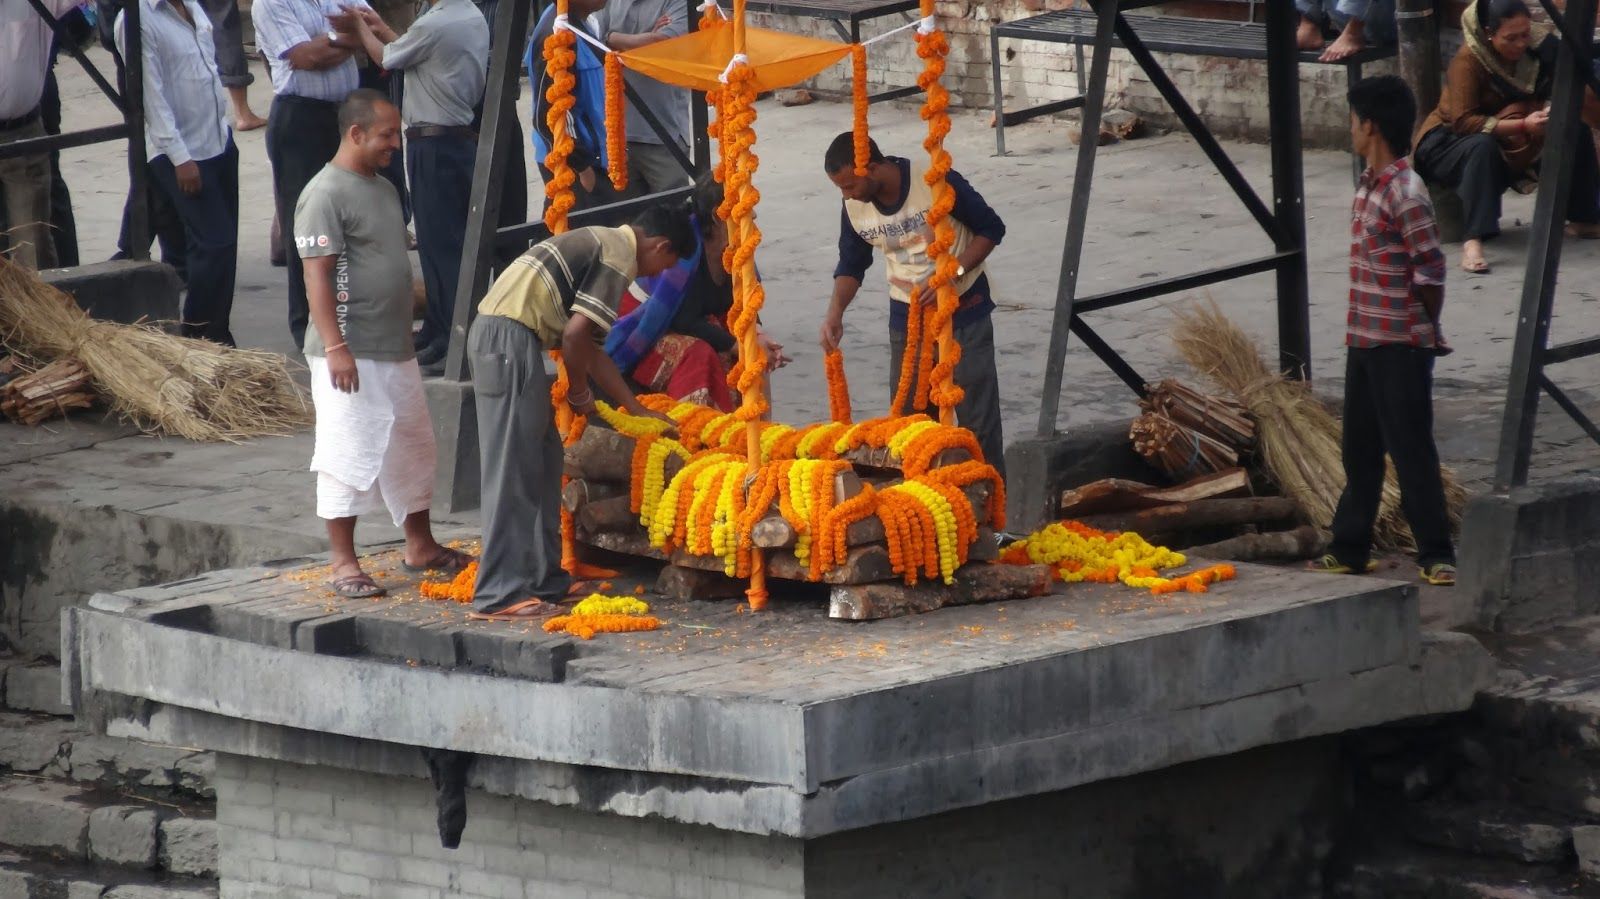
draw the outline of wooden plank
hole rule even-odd
[[[1330,541],[1330,534],[1314,526],[1305,525],[1288,531],[1248,534],[1210,544],[1188,548],[1183,552],[1190,557],[1246,562],[1257,561],[1292,561],[1312,558],[1325,551]]]
[[[593,482],[580,478],[573,478],[562,489],[562,505],[570,512],[575,512],[585,503],[628,494],[628,486],[624,483]]]
[[[586,428],[578,441],[564,450],[564,468],[568,477],[595,481],[627,484],[631,477],[631,463],[634,440],[608,428],[592,426]]]
[[[1049,592],[1053,583],[1048,565],[966,565],[955,573],[953,585],[923,582],[911,587],[896,583],[837,586],[830,591],[829,617],[842,620],[874,620],[920,613],[951,606],[1038,596]]]
[[[1168,504],[1189,502],[1206,499],[1247,495],[1250,489],[1249,475],[1243,468],[1233,468],[1196,478],[1175,487],[1163,487],[1117,478],[1105,479],[1066,490],[1062,493],[1058,512],[1064,518],[1077,518],[1085,515],[1139,510]]]
[[[589,533],[603,531],[623,529],[631,525],[637,525],[639,516],[632,511],[630,496],[621,495],[586,503],[575,512],[575,524],[580,531]]]
[[[723,561],[718,557],[694,555],[680,549],[673,552],[670,557],[649,545],[648,536],[641,530],[635,529],[630,531],[611,531],[580,535],[581,542],[603,550],[652,559],[670,561],[673,565],[706,571],[723,572]],[[831,584],[851,584],[868,583],[895,578],[887,550],[882,544],[853,548],[843,563],[825,575],[821,582]],[[770,551],[765,555],[769,576],[781,579],[807,581],[807,569],[799,563],[791,551]]]
[[[756,524],[752,530],[752,542],[759,547],[769,549],[788,548],[794,546],[798,535],[793,526],[774,510],[769,516]],[[874,515],[850,524],[846,532],[846,542],[849,547],[883,542],[885,537],[881,520]],[[989,502],[994,486],[988,481],[971,484],[963,490],[972,506],[976,520],[982,526],[990,523]]]
[[[1300,507],[1294,500],[1283,497],[1254,497],[1235,499],[1206,499],[1190,503],[1172,504],[1133,512],[1111,513],[1078,517],[1079,521],[1091,527],[1109,531],[1132,531],[1145,535],[1174,532],[1190,528],[1246,524],[1292,520],[1300,514]]]
[[[673,565],[668,565],[662,569],[655,585],[655,592],[668,597],[680,600],[711,600],[743,597],[746,587],[746,582],[728,577],[718,571],[710,571]]]

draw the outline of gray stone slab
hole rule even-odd
[[[63,701],[61,668],[56,664],[42,663],[38,664],[11,666],[5,679],[5,704],[8,709],[56,715],[71,715],[73,710]]]
[[[105,806],[90,812],[89,829],[89,854],[94,861],[140,868],[153,868],[157,860],[159,818],[152,809],[136,806]]]
[[[41,279],[73,296],[80,308],[95,318],[125,323],[146,322],[173,324],[178,320],[178,299],[183,286],[174,269],[163,262],[128,260],[114,260],[68,268],[50,269],[39,272]]]
[[[160,847],[159,856],[162,868],[173,873],[215,878],[218,868],[218,841],[216,820],[178,817],[164,820],[160,825]]]
[[[0,781],[0,845],[29,849],[44,849],[74,858],[84,858],[87,852],[90,808],[79,799],[81,791],[78,787],[53,781],[10,779]]]

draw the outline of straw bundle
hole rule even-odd
[[[173,336],[148,325],[127,325],[90,319],[66,294],[39,280],[35,274],[0,258],[0,340],[15,351],[40,360],[71,359],[86,368],[96,391],[119,413],[147,431],[198,440],[235,442],[257,436],[282,435],[310,422],[310,408],[289,374],[285,358],[275,353],[234,349],[200,340]]]
[[[1174,340],[1179,351],[1192,367],[1220,387],[1235,393],[1258,423],[1258,456],[1267,472],[1285,494],[1300,503],[1310,521],[1324,527],[1331,521],[1344,486],[1340,424],[1303,382],[1290,381],[1267,366],[1256,343],[1222,314],[1213,301],[1178,311]],[[1399,507],[1400,493],[1392,465],[1386,476],[1375,537],[1378,548],[1412,552],[1416,546]],[[1466,495],[1448,470],[1442,471],[1452,527],[1458,527]]]

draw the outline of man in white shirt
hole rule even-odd
[[[406,143],[406,166],[412,186],[417,242],[427,299],[425,322],[417,342],[418,360],[424,375],[442,375],[451,323],[476,159],[477,135],[472,123],[484,94],[490,45],[489,24],[470,0],[435,0],[403,36],[394,33],[375,12],[363,13],[356,32],[368,57],[388,71],[405,71],[405,87],[402,109]]]
[[[228,100],[217,65],[211,21],[195,0],[129,0],[140,3],[146,146],[154,181],[175,207],[185,229],[187,289],[181,325],[183,335],[235,346],[229,324],[236,275],[238,216],[238,156],[228,122]],[[118,15],[115,27],[118,50],[126,55],[125,13]]]
[[[39,17],[29,2],[0,2],[0,146],[45,136],[40,110],[53,35],[50,23]],[[42,152],[0,158],[0,191],[4,196],[6,219],[10,227],[9,236],[0,233],[0,251],[9,242],[11,260],[29,268],[50,268],[56,264],[54,242],[49,232],[51,175],[49,153]],[[63,16],[82,0],[43,0],[43,5],[55,17]]]
[[[597,28],[605,44],[619,51],[633,50],[686,34],[689,29],[687,7],[683,0],[610,0],[598,15]],[[629,185],[625,195],[635,197],[685,186],[693,181],[631,101],[625,104]],[[691,126],[690,92],[625,68],[623,73],[627,84],[663,125],[671,142],[687,156]]]
[[[359,85],[359,71],[351,52],[357,48],[347,8],[368,8],[364,0],[254,0],[251,11],[258,47],[267,58],[275,94],[266,129],[267,152],[272,169],[278,216],[284,234],[294,234],[293,214],[304,186],[335,156],[340,144],[338,105]],[[289,325],[296,347],[303,347],[309,312],[301,257],[291,241],[285,241]],[[334,29],[338,21],[344,31]]]

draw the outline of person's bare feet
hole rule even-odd
[[[1320,26],[1309,18],[1302,16],[1297,31],[1297,47],[1302,50],[1317,50],[1323,48],[1325,43]]]
[[[236,131],[243,132],[260,129],[266,125],[267,121],[247,108],[235,115],[234,126]]]
[[[1334,42],[1319,57],[1320,62],[1329,63],[1342,61],[1364,49],[1366,45],[1364,37],[1364,24],[1359,18],[1351,18]]]
[[[1484,256],[1482,240],[1466,240],[1462,246],[1462,255],[1461,268],[1468,273],[1477,274],[1485,274],[1490,271],[1490,267]]]

